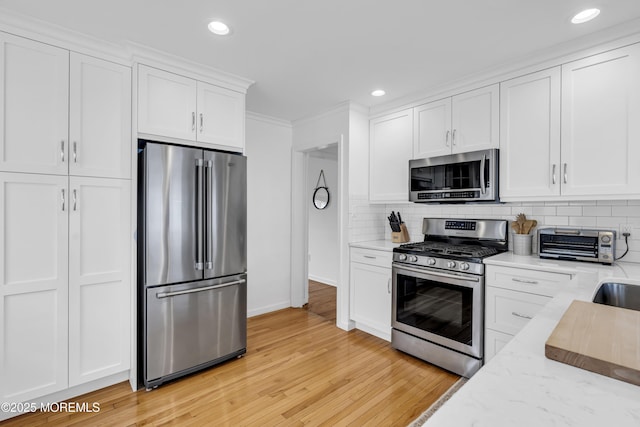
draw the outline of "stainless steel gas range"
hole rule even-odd
[[[483,365],[484,347],[484,258],[507,250],[507,220],[449,219],[423,218],[424,241],[402,245],[394,249],[392,269],[393,282],[392,303],[392,347],[466,377],[470,377]]]

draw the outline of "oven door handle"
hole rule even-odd
[[[427,275],[446,278],[453,279],[461,281],[466,281],[479,282],[481,278],[474,276],[468,275],[462,276],[444,273],[434,271],[430,270],[427,271],[404,266],[405,265],[398,265],[394,263],[393,265],[396,269],[417,273],[423,275]]]

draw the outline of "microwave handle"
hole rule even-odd
[[[486,193],[486,181],[485,172],[486,154],[483,154],[480,164],[480,185],[481,193],[484,194]]]

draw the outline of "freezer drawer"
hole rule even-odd
[[[201,281],[186,284],[146,288],[146,320],[145,324],[146,342],[144,372],[144,383],[147,388],[156,386],[166,381],[215,364],[244,353],[246,349],[246,320],[247,316],[246,297],[246,274],[217,279]]]

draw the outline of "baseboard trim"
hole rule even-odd
[[[337,287],[337,281],[335,280],[309,274],[309,279],[318,282],[329,285],[335,287]]]
[[[250,310],[248,310],[247,315],[248,318],[268,313],[286,308],[292,307],[290,301],[285,301],[279,303],[270,305],[268,306],[260,307]]]

